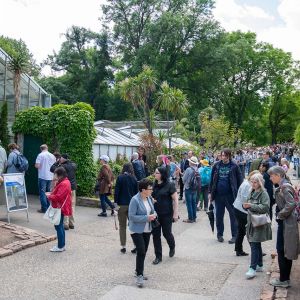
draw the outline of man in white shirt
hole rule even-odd
[[[53,179],[53,173],[49,171],[51,167],[56,161],[56,159],[54,155],[48,151],[48,145],[44,144],[40,146],[41,152],[37,157],[36,161],[35,166],[38,170],[38,181],[39,193],[41,205],[41,209],[38,210],[38,212],[43,213],[45,213],[49,205],[49,203],[46,196],[45,192],[50,192],[52,179]]]

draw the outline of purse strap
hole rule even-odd
[[[63,204],[60,208],[62,209],[66,202],[69,195],[67,195],[65,200]]]

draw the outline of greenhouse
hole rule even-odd
[[[10,127],[14,120],[14,106],[15,98],[13,84],[13,73],[9,69],[9,65],[10,57],[5,51],[0,48],[0,108],[5,100],[8,104],[8,122]],[[21,74],[21,90],[20,107],[20,111],[34,106],[49,107],[51,106],[51,96],[34,81],[31,77],[26,74]]]

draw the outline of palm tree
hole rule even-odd
[[[131,103],[150,134],[153,135],[154,121],[154,116],[155,114],[153,109],[154,105],[153,93],[155,92],[157,84],[157,79],[155,75],[153,70],[148,66],[144,66],[142,71],[139,75],[135,77],[127,78],[121,82],[120,81],[119,88],[121,97],[126,101]]]
[[[176,118],[180,118],[184,116],[188,111],[187,109],[188,107],[187,99],[185,94],[179,89],[170,87],[167,82],[163,82],[161,86],[161,89],[158,94],[158,109],[167,112],[168,129],[169,151],[170,154],[171,150],[171,141],[170,130],[169,117],[169,113],[171,113],[173,117],[174,122]]]
[[[20,106],[21,90],[21,77],[22,73],[24,73],[28,71],[29,67],[28,55],[23,51],[22,52],[20,48],[20,51],[15,54],[12,58],[9,63],[9,67],[10,69],[13,73],[13,83],[15,98],[15,106],[14,104],[15,111],[15,115],[19,110]]]

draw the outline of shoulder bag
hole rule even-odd
[[[47,220],[52,224],[55,225],[59,225],[59,224],[61,220],[61,210],[65,204],[68,196],[67,196],[61,208],[53,208],[51,204],[50,205],[44,215],[43,218]]]
[[[268,224],[272,223],[271,222],[271,220],[268,214],[267,213],[261,214],[255,214],[249,211],[248,212],[249,214],[251,219],[251,223],[253,227],[258,227]]]

